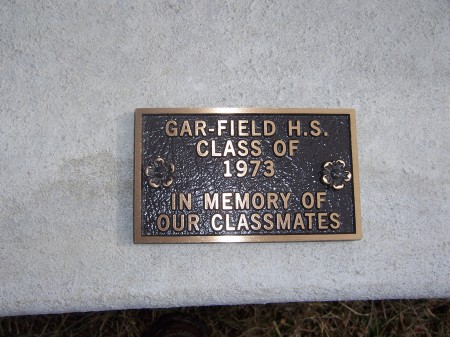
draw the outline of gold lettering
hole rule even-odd
[[[269,120],[264,120],[263,123],[263,130],[264,136],[269,137],[274,135],[276,131],[276,127],[274,122]]]
[[[206,122],[202,120],[195,120],[195,136],[199,136],[200,134],[204,136],[206,136],[205,127],[206,129]]]
[[[287,150],[285,142],[282,140],[276,140],[273,145],[273,150],[274,154],[278,157],[281,157],[285,155]]]
[[[246,130],[248,129],[248,125],[246,125],[250,122],[247,120],[239,120],[237,121],[238,127],[238,136],[249,136],[249,134]]]
[[[265,230],[271,230],[274,228],[273,215],[271,213],[267,213],[263,215],[263,220],[267,223],[263,225],[263,226]]]
[[[216,143],[214,139],[213,141],[212,139],[211,144],[212,157],[220,157],[221,155],[221,153],[217,152],[216,149]]]
[[[217,125],[217,132],[218,136],[222,136],[222,131],[225,130],[226,130],[226,126],[224,126],[228,123],[227,122],[226,120],[218,120],[217,123],[218,127]]]
[[[184,121],[180,131],[180,137],[184,136],[186,134],[192,137],[192,131],[190,126],[189,121]]]
[[[172,120],[168,120],[170,121],[167,121],[165,127],[165,131],[166,135],[170,137],[174,137],[178,135],[177,128],[176,129],[177,124],[176,121]]]
[[[320,136],[322,132],[320,128],[320,122],[316,120],[312,120],[314,121],[311,121],[310,126],[314,131],[311,131],[310,134],[315,137]]]
[[[303,231],[305,228],[304,221],[303,223],[303,218],[301,213],[296,213],[296,215],[294,221],[293,229],[296,230],[299,225]]]
[[[176,210],[176,193],[172,193],[171,196],[171,208],[172,210]]]
[[[290,140],[288,141],[289,147],[289,156],[291,156],[292,157],[294,153],[298,148],[299,141],[297,140]]]
[[[293,136],[293,132],[295,129],[295,136],[300,136],[301,134],[301,124],[299,120],[296,120],[295,127],[292,120],[289,120],[288,123],[288,136],[292,137]]]
[[[231,203],[232,194],[231,192],[227,192],[222,194],[222,209],[225,210],[232,210],[233,208],[232,204]]]
[[[157,219],[157,227],[159,231],[166,232],[169,228],[170,224],[170,220],[168,215],[164,214],[160,214]]]
[[[278,209],[278,203],[277,205],[278,198],[278,194],[273,192],[268,192],[267,195],[267,208],[270,209],[273,207],[274,209]]]
[[[256,129],[256,125],[254,124],[256,124],[254,120],[252,120],[251,123],[251,135],[255,137],[257,136],[261,136],[262,135],[261,132],[257,132]]]
[[[251,226],[250,224],[251,229],[256,231],[261,229],[261,224],[260,220],[261,216],[259,214],[255,213],[251,214],[250,218],[252,222]]]
[[[236,155],[236,153],[233,144],[231,140],[227,140],[225,147],[225,149],[223,155],[225,157],[229,154],[231,154],[234,158]]]
[[[291,215],[290,213],[286,213],[284,219],[283,218],[283,214],[281,213],[277,213],[276,215],[277,227],[278,231],[280,229],[286,230],[284,229],[290,229],[291,227]]]
[[[202,145],[207,147],[208,146],[208,142],[205,140],[200,140],[197,144],[196,149],[197,147],[197,152],[198,156],[203,157],[204,157],[208,156],[209,152],[208,150],[202,151],[201,145],[202,147]]]
[[[305,192],[304,194],[303,192],[301,203],[302,201],[302,205],[305,209],[309,209],[313,208],[314,204],[314,197],[312,193],[310,192]]]
[[[188,230],[191,231],[193,230],[192,227],[195,227],[195,231],[200,231],[198,224],[200,219],[198,214],[188,214]]]
[[[325,225],[324,226],[325,221],[327,218],[327,213],[318,213],[317,218],[318,216],[318,229],[321,230],[325,230],[329,228]]]
[[[308,218],[308,229],[312,229],[313,225],[314,217],[316,216],[315,213],[307,213],[303,214]]]
[[[247,192],[243,194],[243,197],[238,193],[235,194],[235,208],[238,209],[249,209],[250,207],[250,199],[249,192],[248,194]]]
[[[290,200],[291,193],[289,192],[285,194],[286,193],[281,192],[280,195],[281,198],[283,202],[283,208],[286,209],[288,208],[289,198]]]
[[[243,157],[248,155],[249,153],[248,146],[247,148],[248,144],[247,140],[239,140],[237,144],[239,150],[237,152],[239,156]]]
[[[186,210],[191,210],[192,208],[191,193],[186,194],[180,193],[179,196],[180,200],[179,201],[179,209],[181,210],[188,209]]]
[[[257,157],[261,155],[262,153],[261,146],[261,142],[258,140],[252,140],[250,144],[250,146],[252,149],[252,151],[250,152],[252,156]]]
[[[223,229],[223,224],[218,224],[216,223],[217,219],[221,220],[223,219],[221,215],[219,214],[214,214],[211,219],[211,226],[214,231],[222,231]]]
[[[264,195],[260,192],[258,192],[252,195],[252,202],[253,208],[259,210],[263,208],[264,208]]]
[[[268,160],[264,161],[265,170],[267,171],[263,172],[263,174],[265,177],[270,177],[274,176],[275,172],[274,166],[274,162],[271,160]]]
[[[321,208],[323,202],[324,203],[326,200],[326,192],[317,192],[316,194],[317,204],[316,208],[319,209]]]
[[[243,214],[240,214],[238,223],[237,228],[238,231],[243,229],[241,228],[243,228],[248,231],[249,229],[248,223],[245,214],[241,213]]]
[[[333,229],[339,229],[340,227],[339,214],[334,212],[330,214],[330,221],[331,219],[330,227]]]
[[[235,227],[230,224],[230,214],[225,214],[225,219],[226,231],[235,231],[236,229]]]
[[[204,209],[207,210],[211,209],[212,210],[218,210],[219,208],[219,197],[218,193],[214,193],[212,196],[208,193],[205,193],[204,196]]]
[[[177,217],[174,213],[172,216],[173,228],[176,232],[180,232],[181,231],[184,229],[185,218],[185,214],[180,214],[180,220],[178,223],[177,218]]]

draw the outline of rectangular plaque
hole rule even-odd
[[[253,108],[154,108],[135,110],[134,243],[260,242],[347,240],[361,239],[361,230],[355,112],[350,109],[275,109]]]

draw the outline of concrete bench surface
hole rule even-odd
[[[450,297],[450,132],[450,61],[449,1],[212,1],[99,1],[2,2],[0,10],[0,315],[8,315],[131,308],[328,300],[441,297]],[[362,241],[259,244],[133,245],[132,237],[134,109],[138,107],[202,107],[345,107],[357,110],[363,237]]]

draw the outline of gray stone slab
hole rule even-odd
[[[6,315],[129,308],[322,300],[436,297],[450,297],[450,179],[449,160],[450,90],[450,9],[448,1],[236,1],[190,1],[132,2],[124,0],[63,2],[3,1],[0,10],[0,315]],[[133,111],[137,107],[189,107],[193,106],[268,107],[349,107],[357,110],[363,237],[362,241],[261,244],[172,245],[136,245],[132,243]]]

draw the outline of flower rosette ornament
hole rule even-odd
[[[175,171],[175,166],[171,163],[166,163],[164,159],[159,156],[154,162],[145,168],[145,174],[148,179],[149,186],[153,188],[168,187],[172,185],[174,181],[173,174]]]
[[[330,161],[323,164],[322,176],[321,179],[322,183],[333,188],[335,190],[341,190],[345,186],[345,182],[349,182],[352,176],[350,172],[345,170],[345,162],[342,160],[337,160],[335,161]]]

